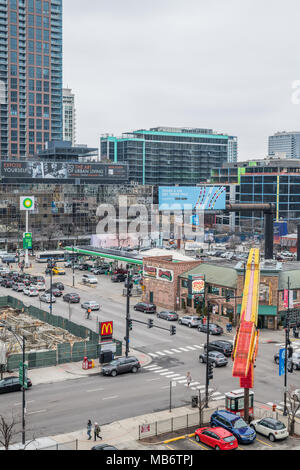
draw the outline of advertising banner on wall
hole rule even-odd
[[[150,278],[162,281],[173,282],[174,278],[174,272],[171,270],[158,268],[150,266],[144,266],[144,277],[149,278]]]
[[[59,180],[62,179],[97,179],[107,183],[111,180],[126,182],[128,178],[128,170],[127,165],[119,164],[95,163],[79,163],[57,162],[44,162],[34,161],[22,162],[2,161],[0,167],[1,174],[2,178],[31,178],[36,180],[51,179]]]
[[[172,187],[159,187],[159,211],[182,210],[195,210],[202,211],[225,210],[226,206],[226,187],[205,186],[197,187]]]
[[[200,295],[205,293],[205,276],[203,275],[198,275],[196,276],[189,276],[188,282],[189,290],[189,295],[191,296],[196,295]]]

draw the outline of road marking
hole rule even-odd
[[[260,440],[261,439],[256,438],[256,440],[263,444],[272,448],[273,446],[265,442]]]
[[[158,357],[158,355],[153,353],[148,353],[151,357],[156,358]]]
[[[101,388],[97,388],[99,389],[87,390],[87,393],[91,393],[99,391],[103,391],[106,389]]]
[[[168,372],[164,372],[159,375],[163,376],[173,374],[173,372],[169,371]]]
[[[195,351],[195,348],[190,346],[185,347],[190,350]]]
[[[166,350],[163,351],[166,353],[171,355],[175,354],[173,352]]]
[[[199,385],[199,382],[198,381],[196,382],[189,383],[191,384],[189,386],[186,382],[185,386],[188,387],[188,386],[192,387],[196,385]]]
[[[145,369],[149,369],[157,366],[155,365],[157,364],[153,364],[149,365],[142,367]]]
[[[168,378],[174,378],[179,376],[179,374],[172,374],[172,372],[170,376],[168,375],[165,376]]]
[[[151,372],[156,370],[160,370],[164,368],[158,366],[156,367],[148,368],[147,370]],[[145,366],[144,369],[146,369]]]
[[[222,396],[215,398],[211,399],[214,401],[218,401],[222,400],[226,398],[224,394],[223,396]]]
[[[22,405],[22,402],[18,402],[20,403],[15,403],[14,406],[17,406]],[[34,401],[26,401],[26,404],[34,403]]]
[[[175,449],[167,445],[166,446],[167,448],[173,451],[174,449],[175,451]]]
[[[185,378],[185,376],[180,376],[176,378],[173,380],[177,381],[181,380]]]
[[[157,373],[155,374],[163,372],[168,372],[168,369],[161,369],[163,370],[154,371],[154,373]]]
[[[147,379],[146,381],[156,381],[161,379],[159,378],[155,378],[151,379]]]
[[[179,349],[185,352],[187,352],[189,351],[185,348],[181,347]]]
[[[171,351],[173,351],[177,353],[180,353],[181,351],[177,349],[171,349]]]
[[[157,354],[162,356],[166,356],[166,354],[161,352],[157,352]]]
[[[189,439],[189,441],[198,446],[199,446],[205,450],[209,450],[201,444],[191,439]]]
[[[111,396],[109,397],[104,398],[101,400],[109,400],[114,399],[119,397],[117,396]]]
[[[186,383],[186,379],[187,381],[186,377],[185,380],[182,380],[178,382],[181,384]]]
[[[194,345],[192,346],[198,349],[202,349],[203,347],[203,345]]]
[[[28,413],[26,413],[27,416],[31,415],[36,414],[47,412],[47,410],[41,410],[37,411]]]

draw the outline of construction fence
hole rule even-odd
[[[0,297],[0,307],[10,307],[20,311],[24,309],[24,313],[43,322],[67,331],[78,338],[82,338],[83,341],[72,343],[67,343],[58,344],[55,349],[31,352],[26,353],[26,359],[29,369],[48,367],[74,362],[81,362],[86,356],[89,359],[98,359],[101,351],[101,344],[99,344],[99,335],[88,328],[77,324],[63,317],[57,316],[33,306],[26,305],[20,300],[10,296]],[[11,371],[18,370],[20,361],[22,363],[22,354],[10,354],[7,359],[7,370]],[[114,340],[116,344],[116,356],[122,356],[122,342]]]

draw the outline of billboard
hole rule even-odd
[[[111,322],[104,322],[100,323],[100,332],[101,340],[105,339],[106,340],[111,340],[113,336],[113,321],[109,321]]]
[[[205,292],[205,276],[203,275],[196,275],[192,276],[190,275],[188,279],[188,281],[189,295],[194,296],[192,295],[197,295],[204,294]]]
[[[51,179],[57,180],[66,179],[94,179],[101,180],[108,184],[110,180],[126,182],[128,178],[128,172],[127,165],[121,164],[93,163],[79,163],[57,162],[23,161],[21,162],[2,161],[0,166],[2,178],[26,178],[38,180]]]
[[[174,272],[171,270],[167,269],[163,269],[144,265],[143,273],[145,278],[150,278],[158,280],[165,281],[172,283],[174,279]]]
[[[226,187],[206,186],[199,187],[159,187],[159,211],[180,210],[195,210],[202,211],[225,210],[226,206]]]

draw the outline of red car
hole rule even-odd
[[[204,427],[196,430],[195,433],[195,438],[197,442],[201,442],[217,450],[232,450],[238,448],[238,442],[236,438],[230,432],[223,428],[219,427],[212,428],[210,427]]]

